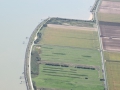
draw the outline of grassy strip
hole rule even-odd
[[[102,64],[101,63],[100,52],[98,50],[94,50],[80,49],[76,48],[62,47],[48,45],[44,45],[41,47],[42,53],[40,55],[42,59],[43,60],[52,62],[65,63],[79,64],[92,65],[98,66]],[[52,49],[49,49],[50,48]],[[57,53],[58,52],[60,53]]]

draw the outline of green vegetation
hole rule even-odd
[[[98,20],[101,21],[112,22],[116,22],[120,23],[120,18],[119,14],[115,14],[107,13],[98,13]]]
[[[53,24],[64,25],[68,24],[67,25],[77,26],[84,27],[93,27],[95,23],[94,21],[90,21],[86,20],[87,21],[83,20],[80,20],[70,19],[56,18],[50,18],[52,19],[48,21],[47,24]]]
[[[91,31],[87,30],[89,31],[84,30],[86,31],[82,30],[73,30],[75,29],[71,30],[67,29],[51,28],[46,28],[44,31],[41,42],[39,43],[42,44],[56,45],[63,46],[78,47],[83,48],[87,48],[98,49],[99,47],[98,39],[97,34],[97,32],[95,31]]]
[[[108,82],[109,90],[119,90],[120,88],[120,76],[119,78],[120,74],[120,62],[106,62],[107,78]]]
[[[34,77],[38,75],[39,73],[39,61],[41,61],[40,54],[39,56],[40,52],[40,51],[38,47],[34,46],[32,51],[31,54],[31,71],[32,77]]]
[[[116,90],[114,89],[119,90],[120,87],[119,82],[120,84],[120,76],[119,78],[120,74],[120,68],[119,70],[120,66],[120,53],[116,52],[109,52],[105,51],[104,53],[104,57],[106,61],[106,65],[107,75],[108,85],[110,90]]]
[[[53,46],[51,45],[44,45],[41,47],[42,53],[41,52],[40,56],[42,59],[43,60],[50,62],[55,62],[66,63],[79,64],[92,65],[96,65],[96,66],[101,64],[100,56],[100,52],[97,50],[86,49],[76,48],[72,47],[74,48],[68,47]]]
[[[38,62],[37,62],[39,59],[38,59],[39,58],[39,54],[36,51],[35,52],[32,52],[31,61],[32,64],[31,64],[31,74],[38,75],[39,74],[39,65]],[[38,57],[38,58],[37,57]]]
[[[106,52],[108,51],[104,52],[104,56],[105,60],[118,61],[120,61],[120,53],[118,52]]]
[[[101,67],[100,51],[98,50],[99,48],[99,44],[97,31],[92,30],[92,28],[77,28],[77,27],[73,29],[71,28],[66,28],[65,26],[61,28],[55,27],[50,27],[46,24],[37,34],[37,39],[35,40],[39,39],[35,44],[32,50],[31,56],[31,70],[32,78],[35,90],[39,89],[46,90],[103,90],[104,88],[103,81],[100,80],[103,79]],[[53,23],[62,25],[67,24],[71,25],[84,26],[92,27],[93,24],[90,20],[89,24],[87,21],[71,20],[55,18],[53,18],[47,23],[52,24],[54,24]]]
[[[37,82],[36,83],[36,85],[38,88],[45,87],[49,89],[48,90],[50,89],[48,88],[52,88],[63,90],[103,90],[103,85],[102,87],[99,77],[98,79],[99,74],[97,70],[78,69],[76,68],[70,67],[68,68],[55,66],[41,65],[40,66],[40,75],[33,79],[33,81]]]

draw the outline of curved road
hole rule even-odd
[[[50,20],[50,18],[47,18],[47,19],[40,23],[35,29],[31,35],[29,39],[29,40],[26,51],[25,55],[24,68],[24,75],[27,88],[27,90],[34,90],[31,78],[31,51],[34,44],[34,40],[36,39],[34,39],[37,34],[39,31],[48,20]]]

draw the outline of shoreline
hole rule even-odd
[[[90,15],[88,19],[88,20],[92,20],[93,18],[93,14],[91,12]]]

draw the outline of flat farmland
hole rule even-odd
[[[36,86],[39,88],[44,88],[42,87],[48,88],[45,90],[50,90],[51,87],[52,89],[53,90],[80,90],[102,90],[104,89],[102,83],[99,78],[99,74],[97,70],[91,70],[79,69],[71,67],[68,68],[55,66],[44,65],[40,65],[40,75],[32,80],[36,82]]]
[[[116,61],[120,61],[120,52],[109,52],[105,51],[104,54],[104,58],[105,60]]]
[[[120,23],[106,22],[102,22],[101,20],[99,23],[100,25],[101,35],[105,37],[110,37],[114,39],[119,39],[120,37]]]
[[[106,70],[107,82],[108,86],[108,90],[119,90],[120,88],[120,76],[119,78],[120,74],[120,51],[119,53],[120,49],[120,0],[102,0],[102,2],[99,8],[99,11],[97,16],[98,16],[99,23],[101,34],[100,36],[102,40],[103,45],[103,49],[105,50],[103,54],[104,54],[104,59]]]
[[[101,34],[103,45],[104,50],[115,50],[113,51],[117,50],[115,51],[120,51],[120,23],[109,22],[105,22],[101,21],[99,22],[100,26]]]
[[[112,39],[106,38],[102,38],[103,46],[104,50],[115,51],[120,51],[120,40],[118,39]]]
[[[42,39],[40,43],[41,45],[43,44],[54,45],[65,46],[76,47],[83,48],[98,49],[99,47],[99,45],[97,33],[96,31],[89,31],[89,28],[88,31],[83,29],[83,30],[72,29],[64,28],[65,29],[58,28],[54,28],[48,27],[44,30],[43,34]]]
[[[101,65],[101,63],[100,52],[97,50],[85,49],[77,48],[65,47],[61,46],[63,47],[57,46],[47,45],[43,45],[41,48],[42,53],[40,54],[40,58],[41,57],[43,61],[53,62],[60,63],[76,64],[90,65],[97,66]]]
[[[105,13],[100,13],[99,11],[98,15],[98,19],[99,21],[112,22],[116,22],[120,23],[120,16],[119,18],[120,15],[119,14],[115,14]]]
[[[119,90],[120,88],[120,62],[106,62],[107,78],[109,89],[110,90]]]
[[[102,1],[99,11],[100,13],[104,13],[115,14],[120,14],[120,5],[119,7],[120,3],[120,2],[116,2],[106,1]]]
[[[33,61],[36,62],[31,64],[34,64],[32,69],[33,71],[35,66],[37,69],[37,72],[31,71],[32,75],[32,79],[34,83],[33,87],[36,87],[36,90],[104,90],[103,78],[101,62],[101,58],[99,48],[98,34],[96,29],[92,27],[85,27],[71,26],[48,24],[43,28],[39,31],[40,36],[41,36],[40,40],[33,48],[33,50],[31,54],[34,59]],[[37,64],[35,63],[39,64],[39,67],[35,65]]]

